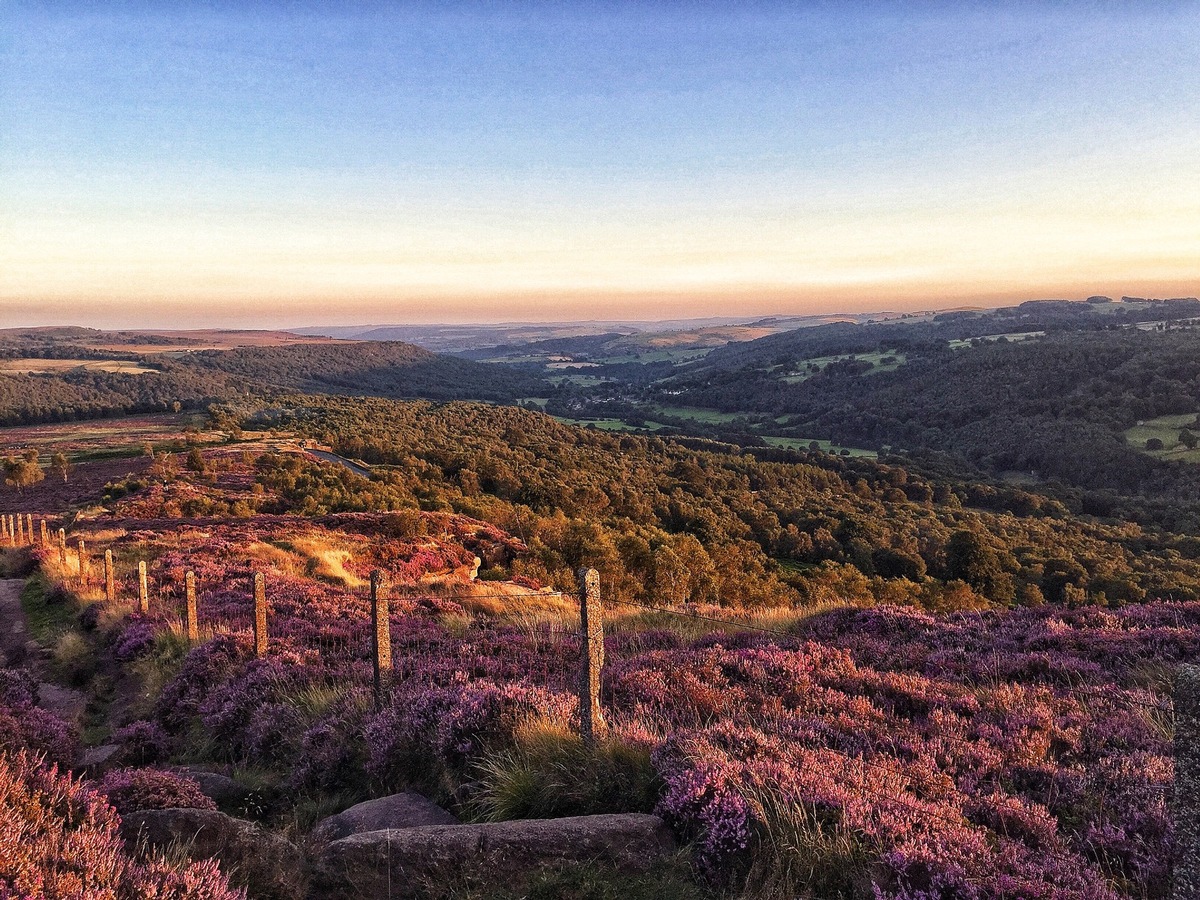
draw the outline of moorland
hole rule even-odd
[[[596,814],[659,816],[668,845],[648,868],[601,854],[520,868],[434,870],[404,882],[412,897],[1166,898],[1174,838],[1172,681],[1200,649],[1200,511],[1193,425],[1200,410],[1199,302],[1096,299],[760,330],[751,322],[623,333],[475,334],[451,356],[395,341],[99,332],[58,328],[0,332],[0,409],[6,473],[0,508],[48,525],[5,545],[5,615],[25,630],[5,637],[0,705],[0,835],[23,835],[0,884],[65,897],[83,887],[121,897],[346,896],[381,884],[362,855],[372,833],[329,841],[329,818],[370,799],[415,792],[467,823],[561,822]],[[598,571],[604,608],[603,731],[595,741],[579,734],[579,569]],[[373,682],[372,572],[387,582],[391,663],[382,693]],[[217,821],[239,840],[148,840],[142,823]],[[254,575],[265,581],[270,639],[264,654],[255,642]],[[198,620],[188,620],[188,572],[196,587]],[[102,578],[106,550],[115,565],[111,592]]]

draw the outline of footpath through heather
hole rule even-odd
[[[38,680],[39,705],[66,721],[78,724],[87,701],[81,691],[55,683],[50,679],[42,648],[31,636],[21,602],[21,595],[26,583],[24,579],[0,579],[0,653],[4,654],[0,663],[12,667],[26,667]]]

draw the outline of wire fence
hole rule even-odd
[[[579,594],[557,590],[516,594],[507,590],[487,590],[474,581],[464,599],[476,604],[492,601],[518,607],[523,597],[564,601],[554,615],[500,616],[470,612],[452,596],[405,585],[389,591],[387,686],[444,686],[483,678],[532,684],[555,692],[580,694],[585,678],[587,636],[582,633]],[[269,576],[265,599],[268,611],[268,654],[282,650],[311,652],[330,666],[360,666],[378,659],[379,639],[371,618],[372,598],[367,588],[333,591],[339,615],[307,615],[305,606],[290,599],[275,605]],[[967,815],[950,815],[912,790],[899,758],[848,751],[832,743],[815,749],[842,785],[863,800],[905,811],[917,820],[961,828]],[[252,571],[245,568],[197,584],[198,627],[203,634],[230,634],[253,645],[257,610]],[[804,635],[740,618],[623,597],[604,597],[612,616],[620,609],[663,616],[688,626],[680,630],[693,634],[697,623],[709,632],[744,632],[761,638],[768,646],[797,651],[804,645]],[[168,571],[152,562],[147,566],[144,592],[138,567],[119,559],[115,590],[122,599],[143,604],[147,616],[186,626],[186,588],[180,571]],[[1175,713],[1172,697],[1120,687],[1115,680],[1104,686],[1041,684],[1056,700],[1073,699],[1087,708],[1104,705],[1133,710],[1170,720]],[[603,655],[610,659],[638,654],[620,635],[603,642]],[[995,839],[1024,853],[1029,844],[1006,833],[1002,822]],[[938,738],[966,753],[978,749],[978,743],[946,734]],[[1143,785],[1166,805],[1171,800],[1172,783]],[[99,566],[80,557],[75,571],[102,578]],[[760,713],[750,723],[769,732],[775,723]],[[2,538],[16,540],[15,524],[6,523]],[[27,523],[22,531],[31,537],[41,533]],[[893,791],[879,785],[897,785]]]

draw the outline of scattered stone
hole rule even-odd
[[[358,896],[413,900],[425,894],[431,885],[475,883],[493,888],[520,888],[530,875],[547,866],[578,863],[599,863],[626,872],[645,872],[659,863],[676,848],[671,833],[660,818],[645,814],[615,814],[556,819],[411,828],[360,833],[332,842],[325,849],[314,877],[315,896]]]
[[[115,744],[105,744],[86,749],[81,755],[77,769],[86,776],[97,776],[115,765],[114,758],[122,748]]]
[[[313,838],[322,842],[332,842],[355,834],[392,829],[404,829],[418,827],[461,824],[456,817],[420,794],[413,792],[405,792],[357,804],[342,812],[324,819],[315,826],[312,833]]]
[[[240,809],[251,803],[256,798],[256,792],[228,776],[203,767],[186,765],[172,767],[172,771],[185,775],[196,781],[202,793],[214,801],[218,806],[229,809]]]

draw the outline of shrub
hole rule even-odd
[[[129,855],[118,832],[119,819],[115,810],[92,788],[40,762],[26,751],[0,757],[0,896],[60,900],[88,897],[106,897],[124,900],[153,897],[157,900],[244,900],[244,893],[231,889],[213,860],[175,868],[159,858],[140,863]]]
[[[119,812],[126,813],[141,810],[181,808],[216,810],[215,802],[202,793],[196,781],[187,776],[159,769],[147,768],[137,769],[129,768],[107,772],[99,785],[99,789]]]
[[[139,766],[151,765],[162,762],[170,755],[172,742],[166,731],[158,724],[143,720],[134,722],[116,731],[113,735],[113,742],[120,746],[119,759],[124,765]]]
[[[51,763],[68,766],[74,763],[79,751],[79,742],[74,730],[65,722],[45,709],[31,705],[18,705],[11,707],[0,707],[0,751],[12,753],[27,749],[42,756]]]
[[[142,620],[132,620],[121,632],[114,643],[113,652],[117,659],[123,662],[127,662],[142,656],[149,652],[154,645],[156,632],[155,626],[151,622]]]

